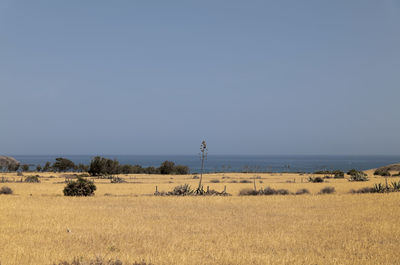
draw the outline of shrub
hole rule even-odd
[[[272,188],[268,187],[267,187],[263,190],[256,190],[248,188],[244,189],[242,189],[239,193],[239,195],[243,196],[256,195],[287,195],[291,193],[288,190],[284,189],[278,189],[276,190]]]
[[[95,184],[91,181],[82,178],[78,178],[77,181],[72,181],[67,184],[63,190],[64,196],[90,196],[94,195],[94,190],[95,192],[96,188]]]
[[[309,194],[310,193],[309,190],[308,190],[304,188],[303,189],[299,189],[298,192],[297,190],[295,194],[298,195]]]
[[[39,177],[41,176],[37,175],[33,175],[35,176],[30,176],[26,177],[25,182],[32,183],[40,183]]]
[[[0,188],[0,194],[3,194],[8,195],[13,194],[13,190],[10,188],[6,186],[4,186]]]
[[[192,195],[194,192],[195,191],[191,189],[190,185],[186,184],[178,186],[176,186],[170,195],[185,196]]]
[[[191,178],[195,179],[199,179],[199,176],[196,175]]]
[[[357,190],[351,190],[351,193],[375,193],[378,191],[373,187],[363,187],[365,188],[361,188]]]
[[[359,175],[362,175],[367,176],[367,174],[362,171],[357,170],[353,169],[352,169],[346,173],[351,176]]]
[[[331,174],[331,171],[327,170],[321,170],[313,172],[313,174]]]
[[[274,195],[276,194],[276,190],[273,189],[269,187],[267,187],[261,192],[263,196],[264,195]]]
[[[391,183],[393,191],[400,191],[400,181],[398,182],[393,182]]]
[[[374,175],[385,176],[391,176],[391,175],[388,169],[386,168],[379,168],[375,170]]]
[[[213,179],[209,181],[212,183],[220,183],[220,180],[216,179]]]
[[[367,176],[364,172],[359,171],[357,172],[353,172],[352,175],[350,175],[349,181],[367,181],[369,180]]]
[[[112,177],[110,181],[112,183],[124,183],[127,182],[123,179],[119,177]]]
[[[332,172],[334,174],[334,178],[344,178],[344,172],[340,170],[336,170]]]
[[[335,193],[335,188],[333,187],[326,187],[322,189],[321,190],[319,193],[320,194],[330,194]]]
[[[240,183],[252,183],[252,181],[248,180],[240,180]]]
[[[392,182],[391,185],[385,185],[380,183],[376,184],[375,183],[373,187],[365,187],[358,190],[352,190],[349,192],[354,193],[377,193],[396,192],[400,192],[400,181],[398,182]]]
[[[289,195],[290,193],[288,190],[284,189],[277,189],[275,194],[280,195]]]
[[[242,196],[258,195],[260,195],[259,192],[253,189],[249,188],[245,188],[245,189],[240,190],[239,195]]]
[[[320,183],[324,182],[324,179],[320,177],[309,177],[308,181],[312,183]]]
[[[231,196],[231,194],[227,193],[224,188],[224,191],[220,192],[213,190],[207,189],[207,191],[202,190],[201,188],[201,192],[196,192],[195,190],[191,189],[190,185],[186,184],[183,185],[177,186],[176,186],[173,191],[167,192],[160,192],[156,191],[153,195],[160,196]]]

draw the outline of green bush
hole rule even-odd
[[[358,175],[362,175],[367,176],[367,174],[362,171],[357,170],[355,169],[352,169],[346,173],[351,176]]]
[[[374,175],[385,176],[391,176],[391,175],[388,169],[384,168],[379,168],[374,171]]]
[[[90,196],[94,195],[94,191],[96,190],[96,186],[93,182],[79,177],[76,181],[72,181],[67,184],[63,190],[64,196]]]
[[[4,186],[0,188],[0,194],[8,195],[13,194],[13,190],[10,188],[6,186]]]

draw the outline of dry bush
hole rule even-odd
[[[13,190],[10,188],[6,186],[4,186],[0,188],[0,194],[8,195],[13,194]]]
[[[289,195],[290,193],[288,190],[284,189],[276,189],[278,190],[268,187],[267,187],[263,190],[258,190],[247,188],[240,190],[239,195],[244,196],[248,196],[265,195]]]
[[[302,189],[297,190],[295,194],[297,195],[310,194],[309,190],[304,188]]]
[[[324,179],[321,177],[309,177],[308,181],[312,183],[320,183],[324,182]]]
[[[246,180],[240,180],[240,183],[252,183],[252,181],[248,180],[244,179]]]
[[[366,174],[362,172],[357,172],[351,175],[350,176],[349,181],[367,181],[369,180]]]
[[[26,177],[25,182],[32,183],[40,183],[39,177],[41,176],[37,175],[33,175],[35,176],[30,176]]]
[[[184,185],[176,186],[172,191],[168,192],[160,192],[156,191],[153,195],[160,196],[231,196],[231,194],[227,193],[225,190],[221,192],[215,191],[217,190],[208,189],[205,191],[201,188],[200,192],[193,190],[189,184],[182,184]]]
[[[53,265],[152,265],[151,263],[147,263],[143,261],[139,262],[128,263],[124,263],[118,259],[109,259],[107,260],[103,258],[97,257],[96,259],[90,260],[85,260],[82,258],[75,258],[70,262],[66,261],[62,261],[57,263],[53,263]]]
[[[334,187],[328,187],[330,186],[326,187],[322,189],[321,190],[319,193],[320,194],[331,194],[336,192],[334,191],[336,191]]]
[[[252,196],[256,195],[260,195],[259,192],[253,189],[249,188],[245,188],[245,189],[240,190],[239,195],[242,196],[247,196],[251,195]]]
[[[94,190],[95,192],[96,188],[95,184],[91,181],[82,178],[78,178],[77,181],[72,181],[67,184],[63,190],[64,196],[90,196],[94,195]]]
[[[110,180],[110,183],[125,183],[126,181],[122,178],[115,176]]]

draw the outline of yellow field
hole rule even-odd
[[[232,197],[164,197],[146,196],[154,193],[156,184],[159,190],[170,190],[179,184],[188,183],[195,187],[198,180],[188,176],[133,175],[121,176],[131,183],[110,184],[108,180],[95,180],[97,188],[95,197],[78,198],[64,197],[61,192],[64,186],[62,174],[40,173],[42,182],[37,184],[21,183],[0,183],[0,187],[7,186],[14,190],[14,195],[0,195],[0,261],[2,265],[13,264],[50,264],[64,260],[70,261],[75,257],[93,258],[97,256],[108,258],[117,258],[123,261],[144,261],[156,264],[399,264],[400,232],[400,193],[380,194],[348,194],[350,190],[385,182],[382,177],[373,177],[369,171],[370,182],[351,182],[341,179],[328,179],[329,183],[306,183],[309,175],[289,174],[256,174],[258,188],[269,186],[276,188],[284,188],[294,192],[301,188],[308,188],[312,195],[264,196],[251,197],[236,196],[241,188],[253,188],[253,183],[231,183],[233,179],[237,181],[254,178],[254,174],[231,173],[227,174],[211,174],[204,176],[205,186],[222,191],[225,185]],[[316,195],[324,186],[334,186],[338,192],[333,195]],[[19,179],[15,174],[0,174],[5,177]],[[213,179],[219,179],[222,183],[209,183]],[[391,177],[389,181],[400,180]]]

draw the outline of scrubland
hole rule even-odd
[[[9,186],[15,193],[11,195],[0,195],[0,261],[1,265],[14,264],[51,264],[63,261],[71,261],[75,256],[90,259],[96,257],[117,258],[124,262],[144,261],[153,264],[399,264],[400,232],[400,193],[376,194],[349,194],[350,189],[357,189],[379,183],[384,183],[384,177],[372,176],[372,171],[367,171],[370,180],[366,182],[350,182],[345,179],[327,179],[325,183],[307,183],[310,174],[289,174],[284,173],[264,174],[222,173],[204,175],[204,185],[217,190],[225,189],[234,196],[226,197],[166,197],[152,196],[157,185],[159,191],[167,191],[180,184],[188,183],[195,187],[199,180],[190,175],[120,175],[127,183],[112,184],[107,179],[95,179],[97,189],[93,197],[63,197],[65,173],[25,173],[23,178],[29,175],[40,174],[41,183],[0,183],[0,187]],[[305,187],[311,193],[306,195],[238,196],[239,191],[244,188],[253,188],[253,183],[239,183],[244,180],[252,180],[255,176],[257,188],[267,187],[288,189],[291,193]],[[322,195],[316,194],[325,186],[335,187],[336,194]],[[21,179],[14,173],[0,174],[11,181]],[[389,181],[399,181],[399,178],[389,178]]]

